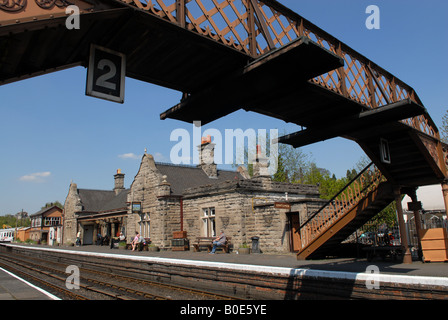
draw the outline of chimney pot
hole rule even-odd
[[[117,172],[118,173],[114,175],[114,183],[115,181],[114,190],[116,195],[126,188],[124,188],[124,178],[125,174],[121,173],[121,169],[118,169]]]

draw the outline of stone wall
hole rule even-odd
[[[128,202],[141,202],[143,215],[148,214],[150,217],[150,236],[152,243],[164,249],[170,247],[173,232],[180,230],[180,197],[170,197],[170,186],[165,177],[159,172],[151,155],[144,154],[139,170],[132,183],[128,197]],[[139,226],[140,214],[132,213],[130,208],[128,212],[126,231],[129,241],[135,235],[135,231],[139,231],[140,225]]]
[[[259,244],[262,252],[290,252],[290,228],[288,214],[289,210],[275,208],[273,203],[286,201],[286,193],[290,202],[301,202],[294,205],[294,209],[306,216],[308,215],[306,203],[310,201],[320,202],[317,186],[305,185],[294,185],[274,182],[269,179],[231,181],[211,186],[203,186],[186,190],[184,194],[184,230],[186,230],[191,241],[200,236],[206,236],[204,225],[204,218],[203,208],[215,208],[216,233],[223,229],[226,235],[232,237],[232,241],[235,251],[243,243],[250,244],[254,236],[259,237]]]
[[[184,199],[184,229],[187,233],[191,242],[199,236],[213,236],[210,234],[206,235],[204,209],[214,208],[215,230],[219,235],[220,230],[224,230],[226,234],[232,238],[232,243],[241,243],[245,232],[245,222],[244,218],[249,208],[244,198],[239,193],[235,192],[231,193],[230,192],[189,199]]]
[[[128,196],[128,203],[137,202],[141,202],[142,214],[148,214],[151,218],[151,229],[153,229],[152,220],[158,207],[157,194],[157,187],[161,181],[161,177],[156,168],[153,157],[145,153],[142,159],[139,170],[132,183],[130,189]],[[132,241],[136,231],[140,231],[139,221],[141,220],[140,214],[132,213],[130,206],[128,213],[126,228],[126,233],[128,242]],[[151,236],[152,232],[150,232]]]
[[[244,243],[251,244],[251,238],[255,236],[259,237],[260,249],[264,252],[290,252],[290,212],[299,213],[302,221],[323,204],[317,186],[275,182],[266,177],[226,181],[218,184],[206,185],[185,190],[182,196],[172,195],[170,181],[159,172],[152,156],[145,153],[142,159],[139,170],[135,177],[128,194],[127,200],[129,204],[127,216],[124,220],[127,239],[129,243],[141,226],[147,224],[141,222],[142,217],[150,221],[150,235],[152,243],[164,249],[170,249],[173,232],[181,230],[181,210],[183,214],[183,230],[187,232],[191,245],[199,236],[212,236],[211,232],[207,235],[205,220],[214,221],[214,229],[218,235],[223,228],[227,236],[231,237],[234,250]],[[72,183],[65,203],[64,236],[64,242],[74,243],[76,238],[76,218],[74,213],[81,210],[76,184]],[[292,204],[291,210],[275,208],[274,203],[286,201]],[[138,213],[132,213],[131,202],[141,202],[142,211]],[[204,209],[214,208],[214,216],[204,217]]]
[[[63,217],[63,244],[75,243],[76,239],[77,227],[77,223],[75,213],[82,210],[81,201],[78,194],[77,187],[76,183],[70,183],[69,191],[64,204]]]

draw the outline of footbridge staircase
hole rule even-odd
[[[370,163],[367,167],[362,170],[347,186],[340,191],[322,207],[301,224],[298,230],[300,242],[299,247],[298,258],[301,259],[324,257],[332,254],[333,250],[335,249],[354,232],[387,206],[394,200],[394,194],[392,186],[374,164]]]
[[[278,141],[298,147],[336,137],[350,139],[359,145],[374,163],[363,171],[357,179],[302,225],[300,233],[303,248],[297,256],[304,258],[325,253],[355,229],[377,213],[393,200],[394,194],[420,186],[444,182],[447,176],[446,149],[440,140],[439,132],[415,90],[400,79],[341,41],[275,0],[2,0],[0,4],[0,85],[76,66],[88,67],[91,46],[97,45],[122,54],[126,59],[126,76],[179,91],[182,97],[179,103],[159,115],[161,119],[175,119],[188,122],[200,121],[205,124],[241,109],[259,113],[296,124],[301,130],[283,137]],[[67,28],[67,19],[73,9],[77,9],[81,28]]]

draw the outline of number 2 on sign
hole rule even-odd
[[[98,68],[103,71],[105,67],[109,67],[109,71],[103,75],[99,76],[95,84],[102,87],[113,90],[117,89],[116,88],[116,84],[108,81],[109,79],[113,78],[116,74],[116,68],[115,64],[111,61],[107,59],[103,59],[98,62]]]

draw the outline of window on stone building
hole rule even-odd
[[[60,217],[45,217],[44,220],[44,226],[50,226],[59,225],[60,223]]]
[[[40,217],[36,217],[32,219],[32,227],[40,227],[41,225],[41,219],[43,219],[39,216]]]
[[[140,215],[140,219],[142,219],[139,221],[140,227],[140,233],[142,237],[146,238],[150,238],[150,213],[144,213]]]
[[[203,232],[204,236],[208,237],[212,237],[216,236],[216,232],[215,213],[215,208],[211,207],[213,208],[204,208],[203,211],[203,215],[202,219],[203,223]]]

